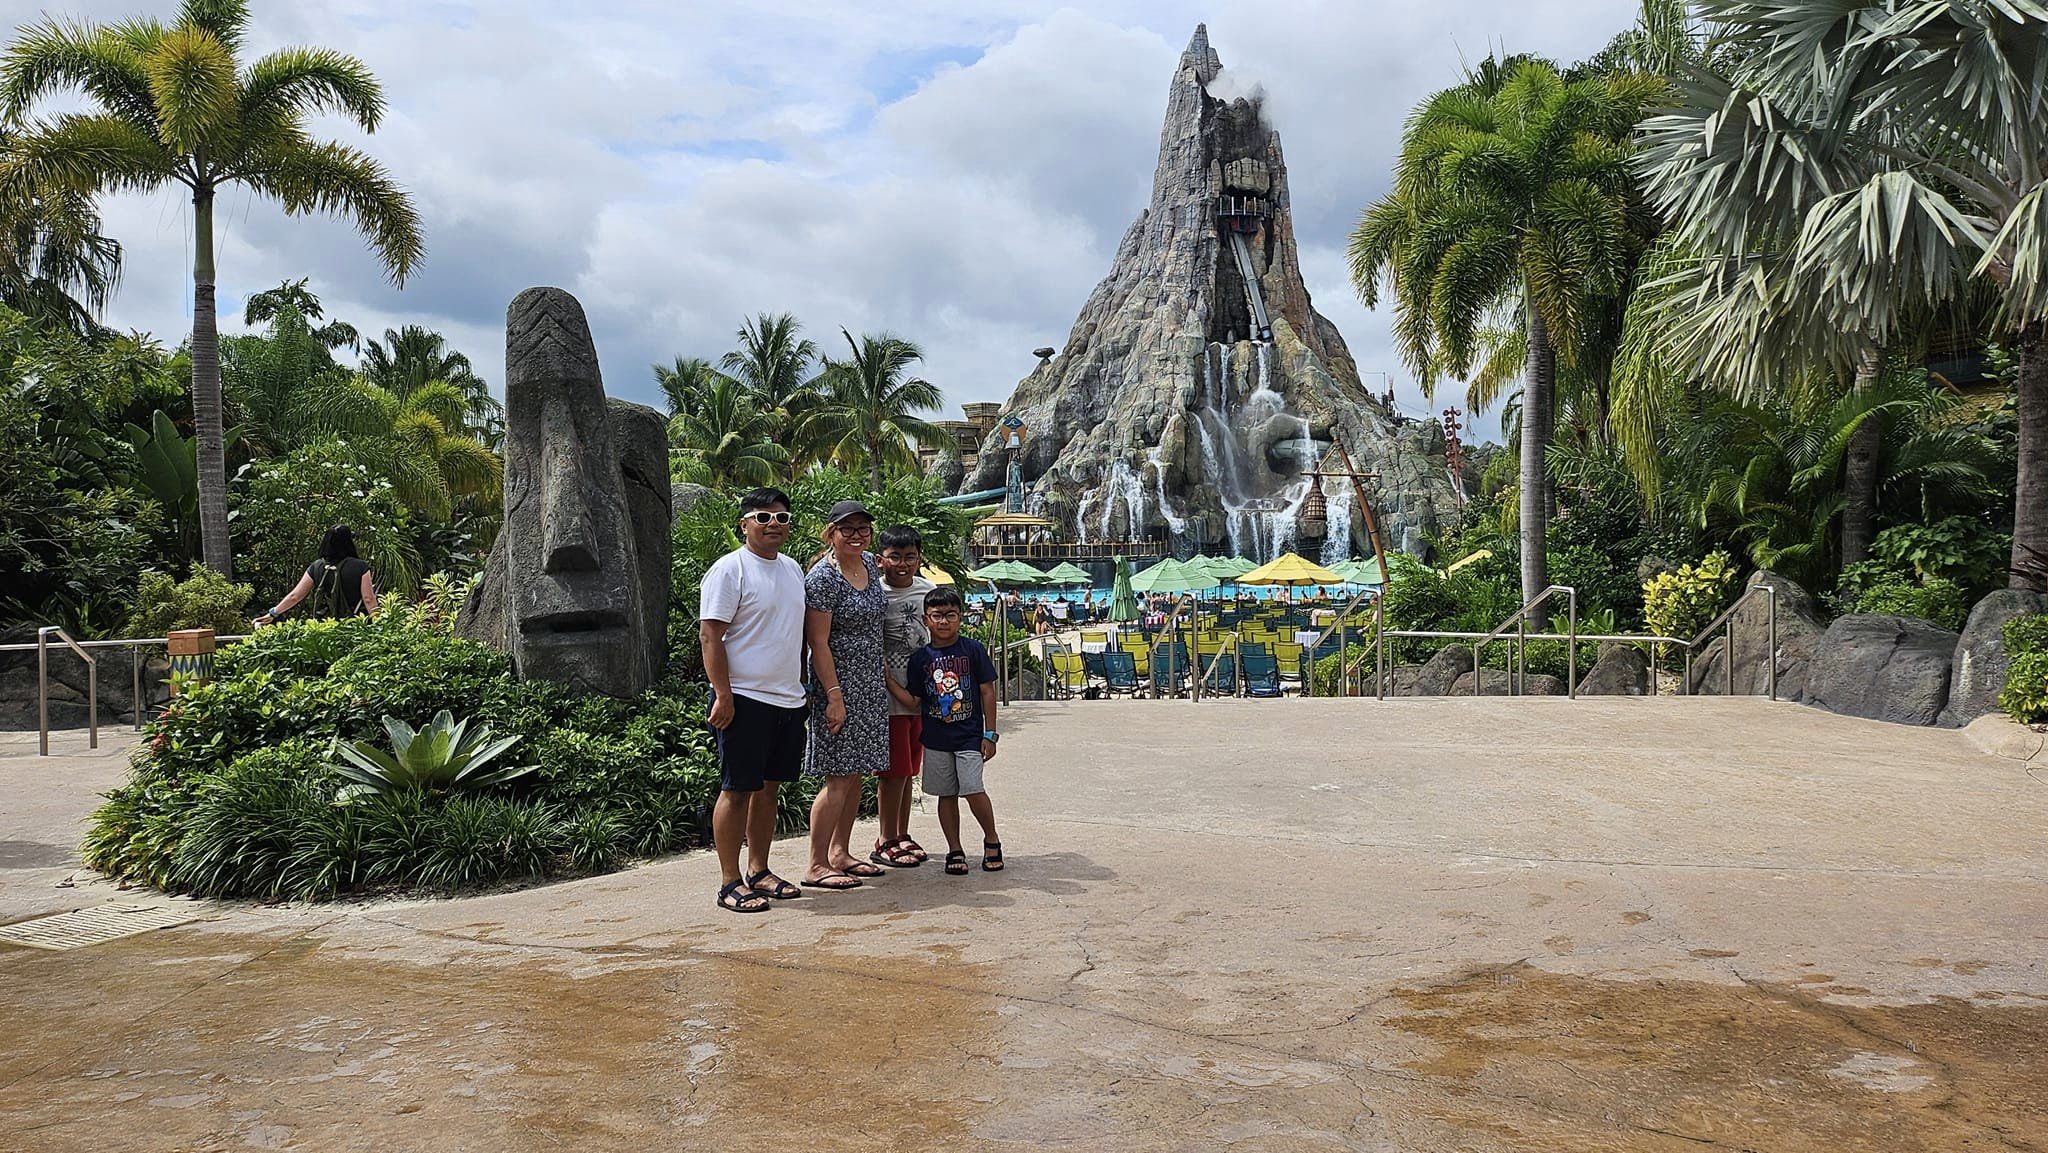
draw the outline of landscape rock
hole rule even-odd
[[[692,483],[681,483],[673,485],[673,511],[677,517],[689,512],[704,500],[714,495],[714,490],[706,486]]]
[[[1805,701],[1813,652],[1825,630],[1812,597],[1800,584],[1770,570],[1758,570],[1742,588],[1762,585],[1773,589],[1776,597],[1777,671],[1777,695],[1780,700]],[[1769,604],[1761,596],[1748,599],[1731,619],[1734,631],[1734,695],[1765,695],[1769,690],[1766,661],[1769,655]],[[1718,637],[1702,645],[1693,660],[1690,690],[1697,695],[1720,695],[1728,690],[1723,656],[1724,638]]]
[[[1488,668],[1478,672],[1477,676],[1472,672],[1463,673],[1454,683],[1450,696],[1473,696],[1475,680],[1480,686],[1480,695],[1493,696],[1510,696],[1512,682],[1509,674],[1504,669]],[[1523,681],[1523,696],[1566,696],[1566,689],[1561,678],[1547,674],[1530,673]]]
[[[1395,676],[1395,695],[1421,697],[1450,695],[1460,676],[1471,672],[1473,668],[1472,650],[1466,646],[1454,644],[1441,650],[1416,670],[1406,686],[1402,688],[1400,675]]]
[[[1442,429],[1433,422],[1406,422],[1364,384],[1337,327],[1315,311],[1301,273],[1281,139],[1266,120],[1259,95],[1222,99],[1207,92],[1223,65],[1200,27],[1180,59],[1170,86],[1151,197],[1117,247],[1111,268],[1086,301],[1057,357],[1042,359],[1016,387],[1004,410],[1027,430],[1017,455],[1029,510],[1054,518],[1072,539],[1094,541],[1167,537],[1182,545],[1264,558],[1286,543],[1315,551],[1288,536],[1307,485],[1300,465],[1330,452],[1333,432],[1361,470],[1380,473],[1373,497],[1388,547],[1421,548],[1427,536],[1457,522],[1460,508],[1445,465]],[[986,438],[964,490],[1001,488],[1011,456],[1000,428]],[[1324,485],[1334,519],[1330,535],[1363,543],[1362,517],[1347,485],[1333,481]],[[1271,336],[1262,340],[1231,236],[1242,235]],[[1232,205],[1247,210],[1229,219],[1236,232],[1219,222],[1219,209]]]
[[[457,624],[459,634],[506,649],[520,677],[558,682],[582,691],[631,698],[647,688],[664,673],[673,507],[663,423],[653,409],[606,397],[586,318],[576,298],[561,289],[535,287],[514,298],[507,315],[505,481],[505,525]]]
[[[1649,662],[1640,647],[1634,645],[1609,643],[1602,645],[1599,658],[1579,683],[1578,694],[1594,696],[1642,696],[1648,694],[1650,673]]]
[[[1806,686],[1806,703],[1840,714],[1914,725],[1931,725],[1937,721],[1947,700],[1951,662],[1959,635],[1917,618],[1885,614],[1850,614],[1837,619],[1822,636],[1816,648]]]
[[[1944,727],[1963,727],[1977,718],[1998,711],[1998,697],[2003,688],[2010,662],[2001,633],[2006,622],[2018,617],[2048,612],[2048,596],[2030,590],[2002,589],[1990,593],[1973,607],[1953,651],[1947,703],[1938,721]]]

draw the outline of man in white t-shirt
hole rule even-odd
[[[797,780],[804,760],[808,712],[801,679],[805,593],[803,573],[795,560],[780,553],[791,532],[790,501],[782,491],[763,487],[741,497],[739,531],[745,544],[712,564],[703,577],[700,601],[700,640],[704,666],[715,694],[708,721],[716,732],[722,787],[713,811],[713,837],[722,875],[717,904],[733,912],[764,912],[773,900],[798,897],[801,890],[773,874],[767,860],[775,832],[778,783]],[[739,857],[743,838],[748,851],[748,872],[742,876]]]

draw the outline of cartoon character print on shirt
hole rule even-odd
[[[928,673],[930,685],[930,715],[939,722],[951,723],[965,718],[970,711],[963,685],[963,667],[966,663],[963,658],[949,657],[933,662]]]

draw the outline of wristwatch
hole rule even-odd
[[[993,730],[983,730],[982,739],[991,743],[997,743],[999,739],[999,734]]]

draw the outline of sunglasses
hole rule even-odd
[[[743,520],[750,519],[755,523],[762,526],[775,525],[789,525],[793,519],[792,514],[785,511],[777,512],[757,511],[741,515]]]

